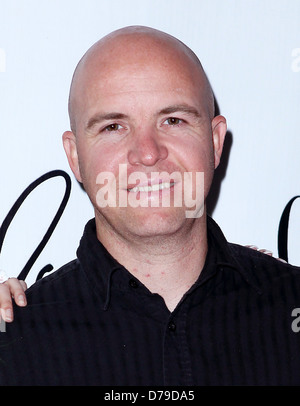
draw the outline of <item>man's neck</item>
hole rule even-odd
[[[202,218],[195,221],[188,233],[178,233],[175,235],[156,238],[137,238],[135,242],[126,240],[117,235],[114,236],[103,233],[103,227],[101,234],[97,231],[98,238],[114,258],[121,264],[153,293],[159,294],[164,300],[169,310],[173,311],[183,296],[195,282],[198,278],[204,265],[208,248],[207,243],[206,217],[202,215]]]

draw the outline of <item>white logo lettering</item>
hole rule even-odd
[[[296,317],[293,321],[291,325],[291,327],[293,332],[298,333],[300,330],[300,308],[294,308],[291,314],[292,317]]]
[[[204,209],[204,172],[184,172],[183,177],[181,172],[176,171],[170,174],[166,171],[146,173],[137,171],[128,174],[127,164],[120,164],[117,179],[112,172],[103,172],[99,173],[96,179],[96,184],[100,186],[96,195],[96,200],[98,207],[102,208],[109,207],[125,207],[129,206],[134,208],[141,207],[183,207],[183,202],[186,209],[185,214],[187,218],[197,218],[202,216]]]

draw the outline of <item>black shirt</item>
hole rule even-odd
[[[6,324],[6,333],[0,333],[0,385],[152,385],[300,385],[300,335],[297,331],[297,319],[291,315],[294,308],[300,308],[300,269],[284,263],[259,252],[227,242],[220,229],[212,219],[208,218],[209,249],[205,265],[198,280],[184,296],[174,311],[170,313],[160,295],[153,294],[112,257],[97,239],[94,219],[87,224],[77,252],[77,259],[36,283],[27,292],[28,305],[24,308],[14,307],[15,321],[11,324]]]

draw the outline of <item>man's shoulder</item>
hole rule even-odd
[[[283,283],[286,281],[290,283],[300,284],[300,267],[286,262],[274,257],[253,249],[233,243],[228,243],[231,252],[238,265],[250,275],[254,277],[261,285],[270,284],[270,282],[278,282]]]
[[[208,234],[213,241],[213,245],[218,253],[220,251],[219,259],[221,262],[226,261],[231,267],[243,268],[245,272],[264,271],[265,274],[269,272],[273,273],[277,271],[282,274],[286,273],[290,275],[300,276],[300,267],[281,261],[281,260],[254,249],[238,244],[230,242],[227,240],[219,226],[212,218],[208,216]]]
[[[280,267],[287,268],[293,268],[300,272],[300,268],[299,266],[287,263],[287,262],[273,256],[252,248],[238,244],[234,243],[228,243],[229,249],[230,247],[231,252],[236,258],[240,258],[245,259],[249,261],[249,263],[256,262],[254,263],[263,265],[266,264],[271,266],[275,264]]]
[[[51,296],[59,298],[59,296],[66,297],[68,293],[74,290],[74,286],[80,285],[79,281],[82,277],[82,274],[80,265],[79,260],[75,259],[62,266],[57,270],[42,278],[37,281],[32,285],[29,288],[26,292],[27,298],[29,303],[41,300],[41,299],[46,300],[46,298],[50,299]]]
[[[75,259],[71,261],[61,266],[61,267],[54,271],[49,274],[49,275],[45,276],[34,283],[29,289],[35,288],[40,285],[38,284],[50,283],[54,283],[61,279],[62,278],[67,278],[71,275],[69,274],[80,267],[79,259]]]
[[[20,336],[20,330],[22,336],[30,337],[38,331],[48,331],[49,326],[57,326],[61,323],[68,325],[72,322],[76,314],[78,315],[83,304],[89,303],[90,298],[93,294],[93,288],[88,284],[84,273],[78,260],[73,260],[55,271],[34,283],[26,292],[27,302],[27,306],[21,307],[14,305],[14,322],[7,326],[8,337]]]

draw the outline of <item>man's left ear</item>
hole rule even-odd
[[[222,153],[225,137],[227,130],[227,125],[225,117],[219,115],[215,117],[214,117],[212,121],[212,133],[213,137],[214,155],[214,161],[215,169],[218,167]]]

